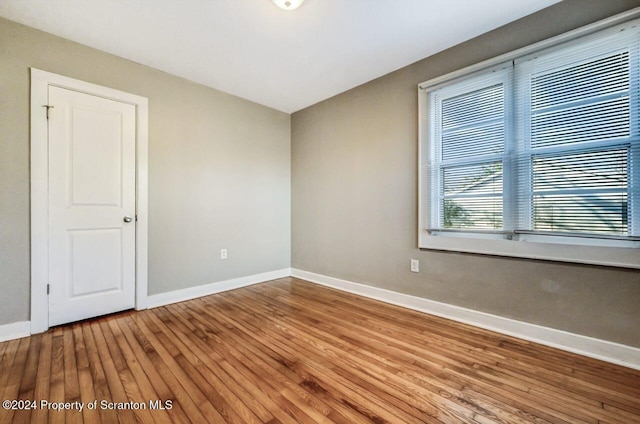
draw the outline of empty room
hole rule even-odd
[[[0,0],[0,423],[594,423],[640,423],[640,0]]]

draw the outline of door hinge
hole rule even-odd
[[[46,118],[48,121],[49,117],[49,111],[52,107],[53,108],[55,107],[51,105],[43,105],[41,106],[46,108]]]
[[[136,214],[135,216],[135,220],[137,223],[138,219],[138,217]]]
[[[50,291],[50,284],[47,284],[47,295],[49,295]]]

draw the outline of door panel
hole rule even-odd
[[[102,110],[93,110],[76,104],[72,110],[71,147],[71,204],[75,206],[88,205],[103,205],[122,206],[122,200],[122,142],[119,131],[122,127],[122,116],[118,113],[112,113]]]
[[[135,220],[129,223],[122,221],[125,216],[135,217],[135,106],[56,87],[49,86],[49,103],[52,107],[49,122],[49,256],[50,295],[49,324],[56,325],[132,308],[135,303]]]
[[[72,272],[69,284],[71,292],[69,297],[76,298],[82,296],[122,290],[122,260],[121,255],[122,229],[89,229],[87,230],[75,230],[69,231],[70,252],[70,268]],[[100,260],[96,260],[99,256]]]

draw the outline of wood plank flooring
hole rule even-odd
[[[384,423],[640,423],[640,372],[322,287],[290,277],[173,305],[140,312],[129,312],[51,329],[47,333],[0,344],[0,400],[28,400],[32,409],[0,410],[0,423],[118,423]],[[55,410],[65,401],[71,410]]]

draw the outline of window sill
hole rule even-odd
[[[588,239],[568,239],[564,237],[550,237],[544,236],[544,243],[541,236],[521,235],[519,240],[508,240],[499,234],[484,235],[464,233],[457,233],[430,235],[425,232],[421,233],[419,249],[446,251],[542,260],[617,267],[635,269],[640,269],[640,242],[620,242],[596,239],[599,245],[595,245]]]

